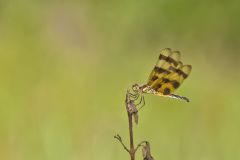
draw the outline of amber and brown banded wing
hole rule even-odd
[[[161,83],[163,83],[163,78],[172,73],[173,71],[170,69],[172,68],[176,69],[179,64],[180,54],[180,52],[176,51],[171,51],[171,49],[170,48],[166,48],[162,50],[161,49],[160,54],[158,60],[156,64],[149,77],[148,83],[147,83],[152,89],[156,89],[160,87]]]
[[[180,62],[177,68],[171,68],[172,72],[172,73],[164,77],[161,84],[161,87],[157,88],[157,92],[164,95],[169,95],[173,93],[183,82],[189,75],[191,71],[192,68],[191,65],[182,65]]]
[[[166,48],[162,50],[161,49],[159,57],[156,64],[153,69],[149,76],[148,83],[149,87],[150,86],[158,79],[162,76],[166,74],[167,74],[171,73],[165,68],[163,68],[165,63],[166,63],[166,57],[168,57],[171,53],[172,52],[170,48]]]

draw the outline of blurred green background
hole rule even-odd
[[[182,61],[193,66],[192,74],[175,93],[191,98],[191,104],[175,100],[148,95],[145,97],[146,105],[139,115],[139,125],[134,127],[135,141],[147,140],[151,142],[152,153],[156,160],[223,160],[240,159],[240,116],[239,87],[240,33],[240,1],[196,1],[192,0],[130,1],[74,1],[0,0],[0,160],[77,160],[81,159],[102,160],[117,160],[130,159],[127,154],[113,136],[118,133],[122,136],[124,142],[128,144],[128,129],[124,103],[126,90],[134,83],[145,83],[151,70],[155,64],[160,50],[167,47],[182,51]],[[137,152],[137,158],[141,159],[141,152]]]

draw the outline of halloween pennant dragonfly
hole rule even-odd
[[[132,87],[134,94],[130,95],[136,100],[140,95],[141,99],[140,101],[137,105],[141,104],[143,102],[142,106],[145,105],[145,102],[143,94],[147,93],[157,95],[157,96],[168,97],[186,101],[186,102],[190,102],[188,98],[183,96],[173,94],[173,93],[183,82],[189,75],[192,69],[191,65],[184,65],[180,60],[181,55],[179,51],[173,51],[169,48],[166,48],[162,50],[161,49],[159,57],[156,64],[154,68],[150,74],[147,84],[142,85],[136,84],[135,83]]]

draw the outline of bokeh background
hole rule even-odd
[[[154,66],[160,50],[167,47],[182,51],[182,61],[193,66],[192,74],[175,93],[191,98],[191,103],[187,103],[176,100],[147,95],[145,108],[139,113],[139,125],[134,127],[135,141],[147,140],[151,143],[152,153],[156,160],[223,160],[240,159],[240,111],[239,92],[240,42],[239,38],[240,32],[239,8],[240,2],[236,0],[224,1],[165,0],[157,1],[97,1],[93,0],[85,1],[74,1],[0,0],[0,160],[70,160],[88,159],[95,160],[118,160],[129,159],[128,155],[113,137],[118,132],[128,145],[128,129],[124,103],[126,90],[134,83],[145,83],[151,70]],[[137,159],[141,159],[141,152],[137,152]]]

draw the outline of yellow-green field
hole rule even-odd
[[[149,74],[155,64],[160,50],[167,47],[181,51],[183,62],[194,66],[191,75],[175,93],[190,97],[190,103],[149,95],[145,97],[146,105],[139,114],[139,125],[134,127],[135,141],[147,140],[151,143],[152,153],[156,160],[235,160],[240,159],[240,53],[240,29],[239,11],[240,2],[236,0],[224,1],[196,1],[192,0],[132,1],[73,1],[1,0],[0,5],[0,160],[124,160],[129,159],[128,155],[113,137],[117,133],[121,135],[124,141],[128,144],[128,135],[127,116],[125,112],[124,100],[126,91],[133,83],[146,83]],[[137,159],[142,159],[141,152],[137,152]]]

